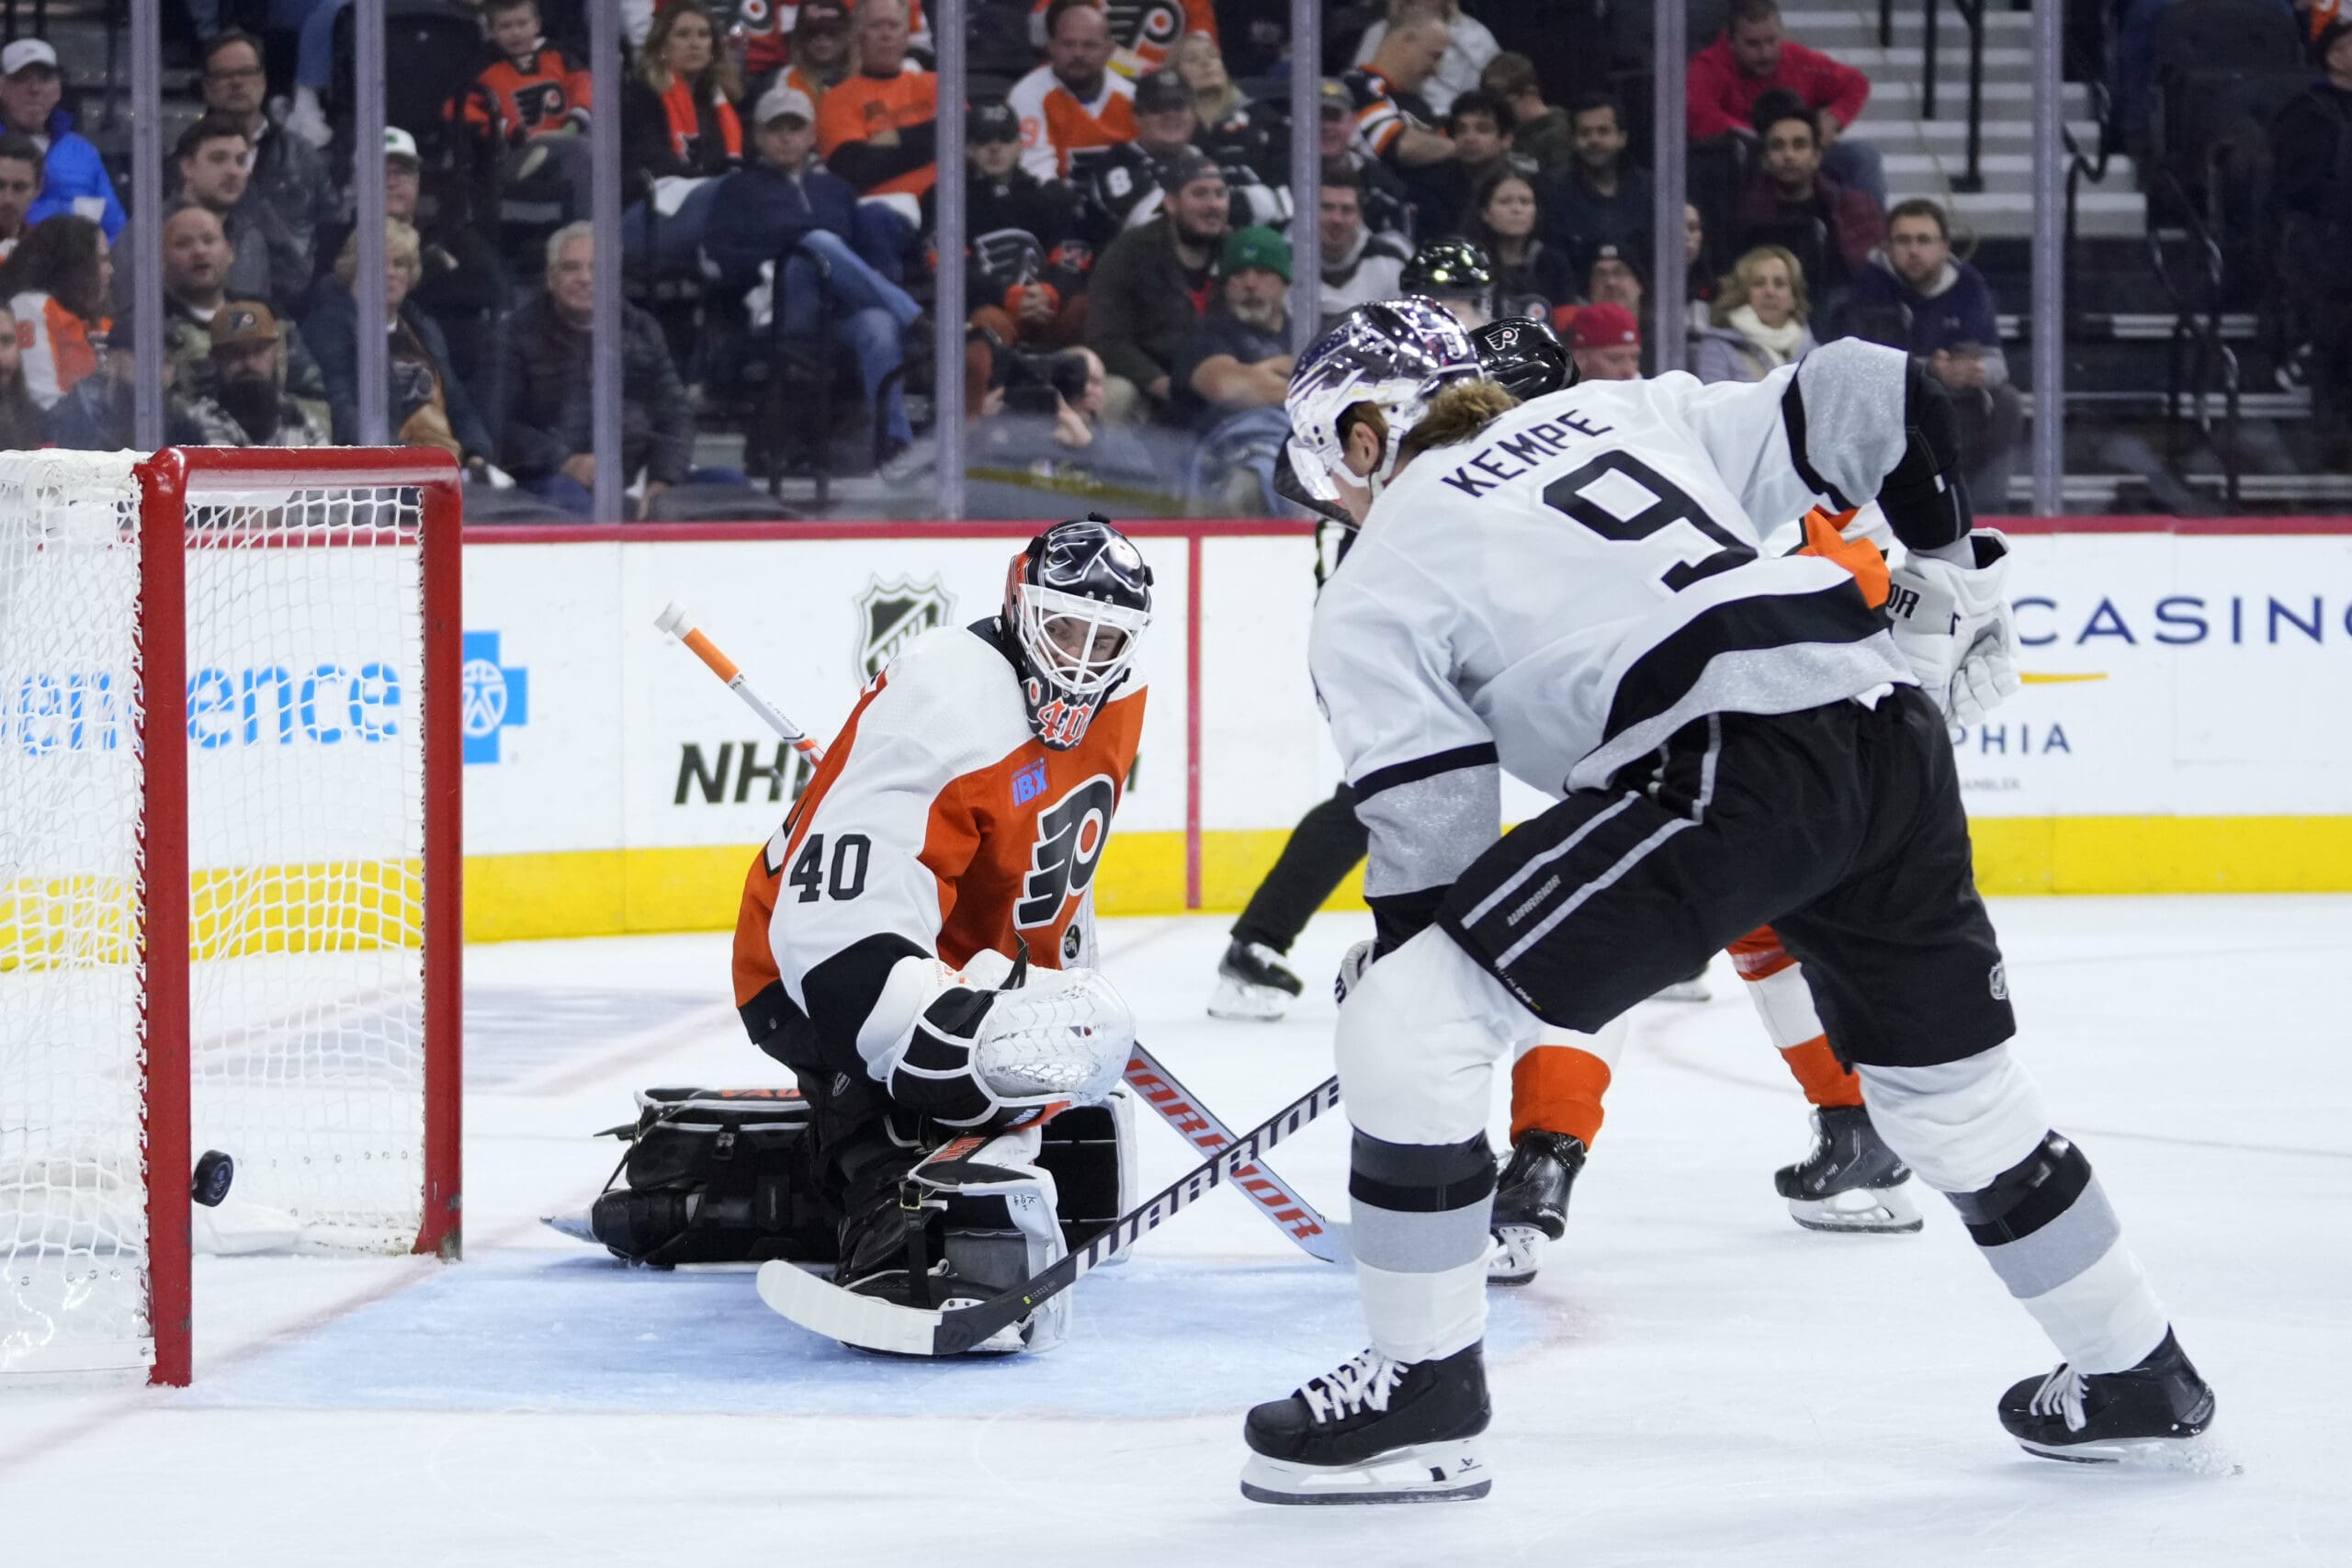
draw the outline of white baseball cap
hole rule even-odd
[[[401,157],[421,164],[417,142],[413,135],[401,128],[387,126],[384,134],[384,152],[387,157]]]
[[[37,38],[19,38],[0,50],[0,75],[13,76],[32,64],[45,64],[52,70],[58,69],[58,57],[51,43]]]
[[[789,114],[797,116],[806,123],[813,124],[816,110],[807,93],[786,83],[780,82],[769,89],[759,100],[754,115],[754,125],[765,126],[780,116]]]

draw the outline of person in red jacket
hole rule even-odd
[[[1871,85],[1863,72],[1787,39],[1777,0],[1733,0],[1726,32],[1691,59],[1687,72],[1688,134],[1693,141],[1728,135],[1749,136],[1759,96],[1776,87],[1792,93],[1819,114],[1825,168],[1844,185],[1864,192],[1883,211],[1887,199],[1881,151],[1867,140],[1845,136],[1868,99]]]

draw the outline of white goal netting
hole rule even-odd
[[[261,477],[231,492],[218,475],[189,495],[184,511],[186,779],[146,775],[140,754],[141,637],[166,635],[175,617],[140,600],[141,496],[134,455],[0,455],[0,1371],[130,1366],[153,1354],[146,1262],[148,1179],[186,1190],[188,1170],[147,1170],[142,1126],[148,986],[172,954],[140,953],[142,828],[182,790],[187,800],[189,1031],[193,1151],[225,1150],[237,1164],[230,1202],[195,1214],[198,1250],[406,1251],[419,1235],[424,1182],[423,595],[418,493],[400,487],[291,490]]]

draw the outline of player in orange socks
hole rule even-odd
[[[1769,926],[1734,942],[1728,951],[1771,1040],[1813,1108],[1815,1144],[1805,1159],[1775,1172],[1775,1185],[1799,1225],[1838,1232],[1909,1232],[1921,1228],[1919,1213],[1901,1189],[1910,1173],[1878,1137],[1863,1107],[1859,1078],[1834,1053],[1800,969]],[[1622,1017],[1595,1035],[1549,1030],[1518,1055],[1512,1069],[1512,1155],[1498,1183],[1487,1276],[1489,1284],[1524,1284],[1538,1272],[1544,1243],[1563,1235],[1568,1195],[1604,1121],[1603,1100],[1627,1030]]]

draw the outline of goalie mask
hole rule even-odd
[[[1035,538],[1011,564],[1001,623],[1004,644],[1015,662],[1027,716],[1039,741],[1051,750],[1068,750],[1080,743],[1092,718],[1130,670],[1140,637],[1150,622],[1152,572],[1132,542],[1098,514],[1056,525]]]
[[[1298,360],[1284,400],[1292,434],[1286,451],[1297,483],[1317,502],[1336,502],[1340,495],[1334,475],[1378,490],[1391,473],[1403,434],[1424,415],[1430,401],[1450,382],[1481,374],[1470,336],[1447,310],[1426,299],[1408,299],[1360,306],[1348,311]],[[1340,419],[1350,408],[1368,401],[1380,410],[1388,426],[1385,451],[1372,474],[1362,482],[1346,468]]]

